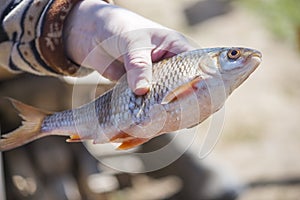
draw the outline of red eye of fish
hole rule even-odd
[[[233,50],[229,50],[227,54],[228,58],[230,59],[234,59],[234,60],[238,59],[241,55],[241,52],[240,51],[236,49],[231,49]]]

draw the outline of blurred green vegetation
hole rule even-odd
[[[296,46],[300,47],[299,43],[300,41],[300,0],[241,0],[237,2],[242,2],[242,4],[249,8],[250,8],[260,15],[265,22],[266,26],[271,29],[274,34],[281,39],[283,39]]]

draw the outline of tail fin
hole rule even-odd
[[[22,124],[19,128],[11,132],[1,136],[0,143],[0,151],[4,151],[12,149],[20,146],[30,142],[36,139],[49,135],[49,133],[41,133],[40,131],[42,123],[45,117],[46,116],[50,114],[50,113],[40,110],[31,106],[27,105],[24,104],[19,101],[9,98],[8,98],[16,109],[19,111],[19,116],[23,118]]]

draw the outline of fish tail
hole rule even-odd
[[[0,151],[4,151],[12,149],[20,146],[30,142],[39,138],[44,137],[50,135],[50,133],[45,132],[41,132],[41,126],[43,121],[46,116],[50,114],[50,113],[33,107],[25,104],[19,101],[9,98],[8,99],[19,113],[19,116],[23,119],[22,124],[20,127],[15,130],[11,132],[1,136],[0,143]]]

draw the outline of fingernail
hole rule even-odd
[[[141,81],[138,81],[136,85],[136,89],[134,91],[135,94],[138,95],[143,95],[147,93],[149,89],[149,85],[150,86],[148,81],[144,80],[139,80]]]

